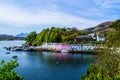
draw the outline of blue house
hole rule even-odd
[[[69,46],[69,50],[72,51],[74,51],[76,49],[75,44],[70,44]]]
[[[83,45],[79,44],[77,45],[76,46],[78,51],[81,50],[82,50],[82,46]]]
[[[70,51],[77,51],[82,50],[82,45],[80,44],[72,44],[69,46],[70,48],[69,47]]]

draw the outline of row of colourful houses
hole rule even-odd
[[[102,48],[102,46],[101,45],[89,44],[69,44],[55,43],[45,43],[40,46],[42,48],[40,49],[47,50],[51,50],[60,51],[64,49],[65,50],[70,51],[74,51],[87,50],[93,50]]]

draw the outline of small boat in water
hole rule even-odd
[[[10,54],[10,52],[6,52],[6,54]]]
[[[14,51],[20,51],[24,50],[23,46],[14,46],[14,48],[13,46],[11,50]]]
[[[15,59],[19,57],[15,55],[11,57]]]
[[[60,64],[61,63],[57,61],[56,64]]]
[[[2,47],[7,50],[11,50],[12,47],[10,46],[8,47]]]
[[[69,51],[65,49],[63,49],[62,48],[61,53],[68,53]]]

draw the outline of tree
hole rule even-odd
[[[46,33],[46,35],[44,37],[44,42],[49,42],[49,39],[50,31],[49,29]]]
[[[54,37],[53,35],[52,40],[54,42],[59,42],[57,43],[61,42],[61,35],[60,37],[59,33],[54,33]]]
[[[73,32],[77,32],[78,30],[76,27],[72,27],[71,29]]]
[[[120,36],[119,38],[120,34],[120,20],[116,20],[118,21],[113,22],[110,27],[114,28],[116,31],[114,33],[110,33],[107,37],[106,44],[108,48],[108,49],[104,51],[104,52],[99,55],[98,56],[98,60],[97,64],[95,64],[91,65],[89,69],[87,71],[86,75],[82,76],[81,77],[82,80],[120,80],[120,55],[116,48],[119,48],[120,44]],[[111,50],[109,50],[109,48],[114,48]]]
[[[44,29],[42,32],[40,32],[34,40],[33,43],[35,45],[41,45],[44,41],[44,37],[46,34],[47,30]]]
[[[16,60],[12,60],[9,62],[5,64],[4,60],[1,60],[0,63],[0,80],[23,80],[23,77],[17,74],[13,69],[17,67],[18,65],[19,67],[19,65]]]
[[[119,59],[118,55],[113,54],[115,55],[112,54],[109,54],[108,52],[106,53],[103,54],[103,53],[99,55],[99,58],[98,63],[94,64],[91,64],[86,73],[87,74],[83,76],[82,74],[81,79],[84,80],[115,80],[113,79],[117,80],[114,78],[118,78],[119,77],[120,79],[119,75],[120,77],[119,72],[120,72],[119,68],[120,70],[119,65],[120,61],[119,63]]]
[[[58,42],[69,43],[74,43],[74,40],[77,35],[83,35],[87,33],[80,31],[76,30],[78,29],[74,27],[75,28],[69,29],[68,28],[66,29],[67,28],[61,29],[63,28],[52,27],[51,29],[47,28],[48,29],[44,29],[38,34],[35,33],[37,32],[32,32],[27,36],[25,40],[27,44],[32,45],[40,45],[45,42],[55,42],[60,43]]]
[[[116,29],[114,30],[119,30],[120,28],[120,19],[117,20],[110,25],[110,27]]]
[[[37,34],[35,31],[31,32],[25,39],[25,40],[28,45],[32,45],[33,40],[36,38]]]

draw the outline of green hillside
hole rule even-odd
[[[50,28],[44,29],[39,33],[37,35],[36,32],[32,32],[27,36],[25,40],[27,44],[32,45],[40,45],[45,42],[49,42],[60,43],[75,43],[75,41],[74,40],[77,35],[82,35],[86,34],[86,33],[75,28],[76,27],[70,28],[63,28],[51,27],[53,28],[48,29]]]

